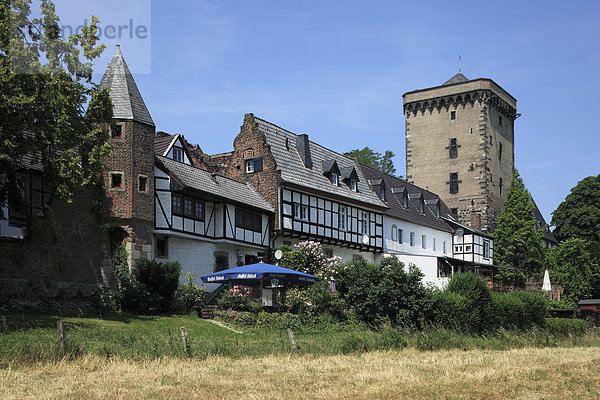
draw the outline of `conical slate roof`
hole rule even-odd
[[[120,46],[117,45],[115,54],[109,64],[100,82],[100,88],[107,87],[110,91],[110,96],[114,106],[113,113],[114,118],[128,120],[132,120],[154,126],[155,125],[145,104],[131,73],[121,53]]]
[[[460,72],[459,72],[443,84],[442,85],[442,86],[447,85],[458,83],[467,82],[469,79],[464,75]]]

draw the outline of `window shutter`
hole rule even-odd
[[[262,171],[263,167],[263,161],[262,157],[259,157],[254,159],[254,172],[257,172]]]

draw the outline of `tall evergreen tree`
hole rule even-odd
[[[495,238],[494,247],[495,251],[494,258],[499,265],[516,268],[528,274],[539,274],[543,273],[545,253],[542,243],[542,232],[537,232],[535,228],[535,218],[533,214],[534,206],[530,196],[517,170],[513,174],[512,182],[508,189],[504,207],[498,218],[498,227],[494,234]]]

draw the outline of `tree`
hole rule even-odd
[[[391,150],[388,150],[383,154],[374,151],[368,147],[366,147],[361,150],[357,149],[351,150],[348,155],[357,159],[359,163],[366,165],[385,173],[393,175],[396,171],[392,160],[395,155]]]
[[[533,214],[534,206],[530,196],[517,170],[513,174],[512,182],[508,189],[504,207],[498,218],[498,227],[494,233],[495,239],[494,245],[495,251],[495,261],[504,266],[516,268],[531,274],[542,274],[544,262],[544,249],[542,243],[542,233],[535,230],[535,218]]]
[[[110,153],[107,129],[112,117],[112,106],[107,90],[98,91],[92,83],[92,60],[100,55],[105,45],[96,46],[98,17],[92,16],[90,26],[82,28],[81,33],[62,38],[54,5],[50,0],[40,0],[40,18],[30,18],[32,0],[0,0],[0,115],[0,169],[2,173],[0,185],[0,204],[14,204],[23,203],[17,175],[32,165],[41,165],[44,175],[44,184],[51,194],[69,200],[77,188],[96,181],[102,166],[101,158]],[[83,51],[83,62],[79,57]]]
[[[585,240],[574,238],[561,242],[558,246],[551,249],[549,259],[550,267],[549,272],[552,283],[556,283],[564,286],[566,299],[574,305],[580,300],[600,295],[600,266],[596,259],[588,252],[588,246]]]
[[[576,186],[571,189],[570,193],[552,214],[552,223],[555,227],[553,233],[559,241],[566,240],[572,238],[579,238],[593,242],[600,242],[600,175],[596,176],[589,176],[578,182]]]

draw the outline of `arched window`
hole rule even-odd
[[[397,234],[398,232],[397,227],[394,223],[391,228],[391,239],[392,241],[396,241],[397,239]]]

